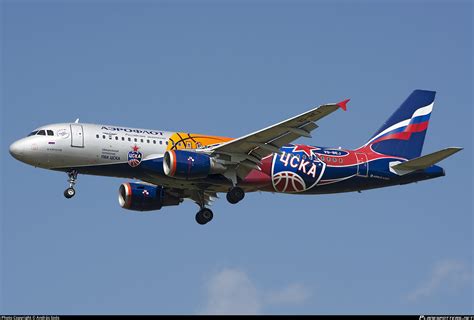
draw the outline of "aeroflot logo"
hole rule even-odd
[[[112,127],[102,126],[102,130],[116,131],[120,131],[132,133],[146,134],[157,135],[163,135],[163,133],[161,132],[150,130],[145,130],[135,129],[116,127]]]

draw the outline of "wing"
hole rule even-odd
[[[301,137],[311,137],[310,132],[318,127],[314,122],[319,120],[340,108],[346,110],[348,99],[338,103],[322,105],[299,115],[263,129],[217,146],[211,149],[213,154],[217,154],[221,160],[227,161],[227,165],[234,164],[238,175],[242,178],[252,169],[259,169],[259,163],[265,157],[274,153],[279,153],[281,147]]]

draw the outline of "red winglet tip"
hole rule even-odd
[[[347,104],[350,100],[351,99],[347,99],[341,102],[337,103],[338,106],[345,111],[347,110]]]

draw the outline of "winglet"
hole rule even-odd
[[[350,100],[351,99],[347,99],[338,103],[337,104],[339,107],[345,111],[347,110],[347,104]]]

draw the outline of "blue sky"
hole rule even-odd
[[[2,148],[1,165],[1,313],[109,314],[292,313],[302,314],[473,313],[472,90],[472,3],[467,1],[410,2],[320,1],[162,1],[133,2],[119,1],[55,2],[4,1],[1,5],[2,90],[1,111]],[[461,146],[466,149],[441,163],[448,176],[426,182],[359,193],[316,196],[296,196],[261,193],[248,194],[244,201],[232,207],[223,197],[213,206],[214,220],[202,228],[193,219],[198,207],[190,201],[146,215],[124,210],[118,206],[117,191],[122,179],[80,176],[75,199],[66,200],[62,193],[66,186],[66,174],[30,167],[13,159],[8,153],[8,145],[42,124],[80,120],[87,122],[212,134],[237,137],[305,111],[317,105],[352,98],[347,112],[337,112],[319,122],[312,139],[299,140],[309,144],[353,148],[362,145],[414,89],[436,90],[437,96],[424,147],[424,154],[449,146]]]

